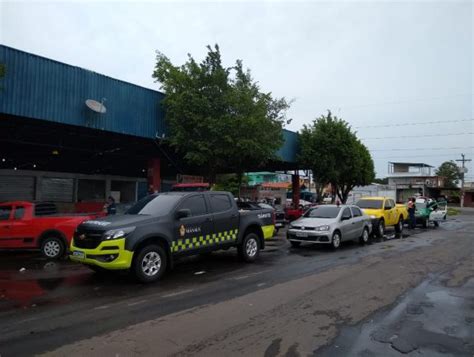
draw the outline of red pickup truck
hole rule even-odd
[[[104,214],[84,215],[85,214],[58,215],[55,204],[49,203],[35,203],[19,201],[13,202],[5,202],[0,204],[0,249],[40,249],[43,255],[50,259],[57,259],[61,257],[65,254],[73,235],[74,231],[79,224],[86,220],[96,218]]]

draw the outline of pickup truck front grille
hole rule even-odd
[[[74,246],[85,249],[94,249],[98,247],[102,240],[102,232],[99,233],[95,232],[76,232],[74,235]]]

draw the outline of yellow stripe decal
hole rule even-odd
[[[225,231],[210,235],[200,236],[184,239],[179,239],[172,242],[171,252],[178,252],[187,250],[195,248],[206,247],[212,246],[219,243],[230,242],[237,240],[238,233],[238,229],[234,229],[236,230]]]

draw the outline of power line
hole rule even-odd
[[[384,149],[369,149],[369,151],[408,151],[431,150],[450,150],[459,149],[457,150],[469,149],[474,148],[474,146],[468,146],[466,147],[448,147],[442,148],[444,147],[428,148],[404,148]]]
[[[466,93],[462,94],[452,95],[447,96],[429,97],[421,98],[405,99],[401,99],[393,101],[382,102],[376,103],[372,103],[356,105],[349,105],[335,106],[338,110],[345,109],[353,109],[364,108],[372,106],[396,105],[399,104],[408,103],[412,102],[412,103],[443,99],[450,98],[454,98],[468,96],[472,96],[474,93]]]
[[[441,121],[421,122],[397,123],[393,124],[372,125],[370,126],[357,126],[353,128],[369,128],[390,127],[398,127],[411,126],[422,125],[433,124],[450,123],[465,122],[474,121],[474,119],[463,119],[461,120],[445,120]]]
[[[361,138],[361,140],[370,140],[389,139],[412,138],[429,137],[454,136],[469,135],[473,135],[474,133],[474,132],[469,132],[467,133],[463,133],[440,134],[433,134],[419,135],[401,136],[375,137]]]
[[[439,154],[437,155],[409,155],[409,158],[418,157],[447,157],[447,156],[451,157],[454,155],[452,154]],[[402,154],[398,156],[384,157],[380,157],[376,158],[376,160],[380,160],[385,159],[383,160],[390,159],[399,159],[400,157],[404,157],[404,160],[406,160],[406,156]]]

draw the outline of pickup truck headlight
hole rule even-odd
[[[315,230],[318,231],[329,231],[330,228],[329,225],[321,225],[323,226],[316,227]]]
[[[135,227],[127,227],[118,229],[112,230],[110,230],[104,233],[103,238],[103,240],[110,240],[122,238],[126,236],[135,230]]]

